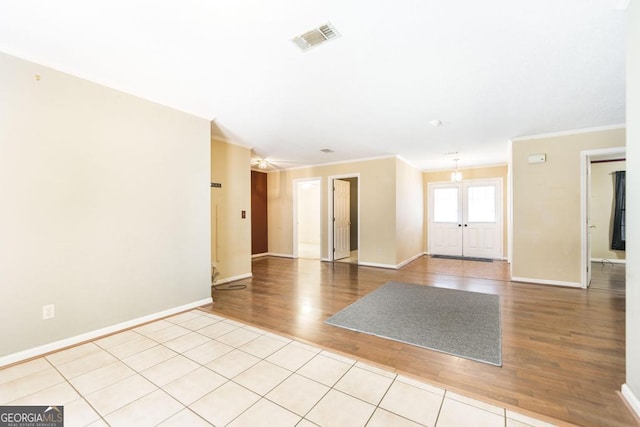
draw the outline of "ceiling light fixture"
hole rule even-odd
[[[268,165],[267,161],[263,159],[262,159],[258,161],[258,168],[263,170],[266,169],[267,169]]]
[[[442,125],[442,121],[438,119],[434,119],[430,121],[429,120],[429,124],[434,127],[438,127]]]
[[[456,158],[454,159],[455,163],[455,171],[451,172],[451,181],[454,182],[461,182],[462,180],[462,171],[461,173],[458,169],[458,158]]]

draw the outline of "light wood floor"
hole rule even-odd
[[[456,391],[580,425],[620,426],[637,425],[636,420],[617,393],[625,380],[625,292],[596,289],[586,290],[508,282],[508,265],[503,262],[486,263],[469,261],[437,260],[424,256],[397,271],[348,264],[266,257],[253,260],[253,278],[239,281],[248,287],[239,291],[216,291],[211,311],[393,368]],[[497,367],[327,325],[324,320],[390,280],[495,294],[500,295],[501,307],[503,366]]]
[[[597,262],[591,262],[592,272],[592,281],[591,279],[590,289],[598,289],[622,292],[625,292],[625,277],[626,265],[618,263]]]

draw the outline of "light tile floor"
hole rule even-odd
[[[411,378],[199,310],[193,310],[42,357],[0,370],[0,405],[64,405],[65,426],[152,426],[345,426],[459,426],[463,425],[511,427],[551,425],[518,413],[465,397]]]

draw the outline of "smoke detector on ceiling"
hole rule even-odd
[[[341,37],[340,35],[330,22],[318,27],[292,39],[293,42],[304,51],[333,39]]]

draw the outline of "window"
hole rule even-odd
[[[496,206],[495,193],[495,188],[494,184],[489,186],[474,186],[468,188],[468,206],[467,208],[468,222],[496,222],[496,214],[495,210]]]
[[[458,188],[436,188],[434,191],[434,201],[433,205],[434,209],[433,218],[433,222],[446,223],[455,223],[459,221],[458,216]]]

